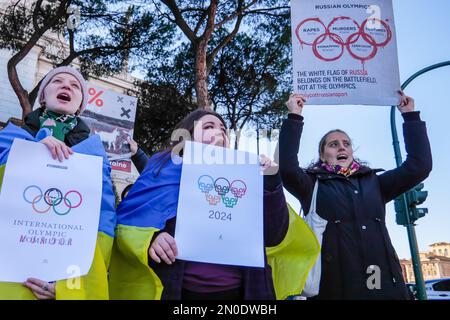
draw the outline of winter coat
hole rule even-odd
[[[131,158],[132,161],[139,173],[140,175],[142,172],[145,168],[147,164],[149,159],[146,153],[140,148],[138,148],[136,154],[134,154]]]

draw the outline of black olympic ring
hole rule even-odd
[[[44,194],[44,201],[45,201],[47,205],[57,205],[61,203],[62,201],[62,193],[59,189],[55,188],[49,188]],[[57,193],[57,196],[50,195],[55,192]],[[50,201],[47,200],[51,199],[50,200]]]

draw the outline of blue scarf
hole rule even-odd
[[[141,175],[136,181],[126,197],[120,204],[117,209],[118,224],[140,227],[153,227],[161,230],[165,227],[166,221],[176,216],[178,204],[178,200],[182,165],[173,163],[170,158],[160,171],[161,166],[170,154],[157,153],[149,159],[148,163]]]

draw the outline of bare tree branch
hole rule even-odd
[[[211,0],[210,6],[208,8],[208,13],[207,26],[206,24],[205,30],[202,36],[200,37],[203,38],[207,43],[209,40],[214,30],[215,26],[215,19],[217,10],[218,0]]]
[[[290,10],[290,7],[288,6],[280,6],[282,7],[265,8],[261,8],[253,10],[246,11],[245,14],[254,13],[260,13],[273,11],[284,10]]]
[[[215,58],[219,51],[223,48],[235,37],[239,30],[242,20],[243,16],[239,15],[237,19],[236,23],[232,32],[219,43],[211,52],[208,56],[207,59],[207,66],[209,72],[212,68],[212,64]]]
[[[193,34],[197,34],[197,33],[199,30],[201,26],[205,20],[208,13],[208,11],[207,10],[203,10],[202,16],[199,19],[195,28],[193,32],[195,33]]]
[[[242,15],[242,13],[252,6],[258,1],[256,0],[251,1],[248,5],[240,9],[239,8],[242,7],[244,1],[240,0],[238,4],[238,9],[235,13],[225,18],[220,22],[216,24],[216,27],[217,29],[221,27],[228,22],[232,20],[238,16]]]
[[[182,31],[191,42],[194,43],[198,40],[196,36],[189,26],[186,21],[183,17],[177,5],[174,0],[161,0],[169,9],[172,13],[173,14],[175,19],[175,23],[179,26]]]
[[[35,31],[39,30],[39,27],[37,19],[38,18],[38,14],[41,8],[40,8],[43,1],[44,0],[38,0],[36,3],[33,14],[33,26]]]
[[[32,111],[32,105],[29,100],[29,96],[27,92],[20,81],[17,71],[16,66],[33,48],[46,31],[50,29],[64,12],[65,6],[68,0],[64,0],[56,12],[54,17],[48,21],[43,24],[42,28],[35,30],[31,37],[19,51],[11,57],[7,64],[7,68],[8,78],[10,82],[12,87],[18,98],[20,104],[23,110],[23,117]]]

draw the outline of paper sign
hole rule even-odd
[[[231,149],[227,149],[198,143],[186,142],[184,153],[177,216],[175,238],[179,252],[178,259],[219,264],[260,267],[264,267],[263,212],[263,177],[260,172],[257,155]]]
[[[327,104],[398,105],[400,97],[397,91],[400,90],[400,81],[393,9],[391,0],[350,0],[344,1],[292,0],[291,5],[291,21],[293,56],[293,80],[294,92],[303,94],[307,99],[307,104],[322,105]]]
[[[40,143],[15,139],[11,148],[5,170],[0,196],[0,281],[15,282],[22,282],[31,277],[47,281],[52,281],[82,276],[88,273],[94,254],[98,230],[102,189],[102,158],[75,153],[62,162],[52,159],[47,147]]]

